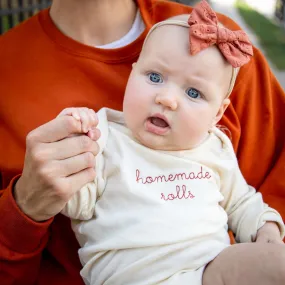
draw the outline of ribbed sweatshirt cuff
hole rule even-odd
[[[7,189],[5,189],[3,194],[0,198],[0,242],[10,250],[20,253],[29,253],[39,249],[39,247],[44,247],[43,242],[46,243],[47,241],[48,229],[50,225],[53,220],[52,218],[44,222],[36,222],[31,219],[24,214],[17,205],[14,199],[13,194],[13,187],[19,176],[15,176],[10,183]]]

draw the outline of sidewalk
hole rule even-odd
[[[234,6],[235,0],[212,0],[210,1],[209,1],[212,7],[215,11],[223,14],[229,17],[239,24],[240,27],[248,34],[253,45],[260,49],[264,55],[265,55],[264,51],[260,45],[259,40],[254,33],[248,26],[240,15]],[[268,62],[273,72],[283,88],[285,91],[285,71],[278,71],[268,59]],[[285,55],[285,50],[284,52],[284,57]]]

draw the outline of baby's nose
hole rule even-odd
[[[176,97],[173,92],[172,92],[169,90],[165,90],[160,92],[156,95],[155,102],[157,104],[159,104],[174,111],[177,109],[178,105],[178,103]]]

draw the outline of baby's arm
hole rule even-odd
[[[227,159],[225,161],[224,166],[220,173],[221,181],[221,191],[224,197],[224,199],[221,204],[228,214],[228,221],[229,227],[235,234],[236,240],[239,242],[265,242],[263,241],[269,242],[280,243],[284,237],[284,224],[282,218],[277,211],[271,208],[263,202],[262,195],[253,188],[247,184],[239,168],[238,163],[230,142],[229,140],[226,144]]]
[[[228,215],[228,220],[229,228],[235,233],[237,242],[253,242],[258,240],[260,242],[265,240],[277,243],[281,242],[284,235],[284,225],[281,217],[278,212],[271,208],[263,202],[262,195],[246,183],[237,165],[236,170],[232,170],[234,173],[228,173],[224,179],[222,193],[226,199],[221,203]],[[268,222],[274,222],[272,224]]]
[[[97,197],[97,183],[95,177],[95,181],[89,183],[80,189],[68,202],[64,208],[61,213],[73,219],[87,220],[92,218]],[[92,140],[94,135],[94,131],[97,138],[101,135],[97,128],[98,120],[97,115],[94,110],[87,108],[66,108],[57,116],[73,116],[77,120],[81,122],[81,126],[82,132],[87,134]]]

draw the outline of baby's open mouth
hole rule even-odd
[[[145,125],[147,131],[156,135],[161,135],[159,136],[165,135],[169,132],[170,128],[170,126],[167,120],[167,118],[162,115],[155,115],[148,118]]]
[[[169,127],[169,125],[164,119],[156,117],[150,117],[149,119],[152,124],[156,126],[161,128],[165,128]]]

